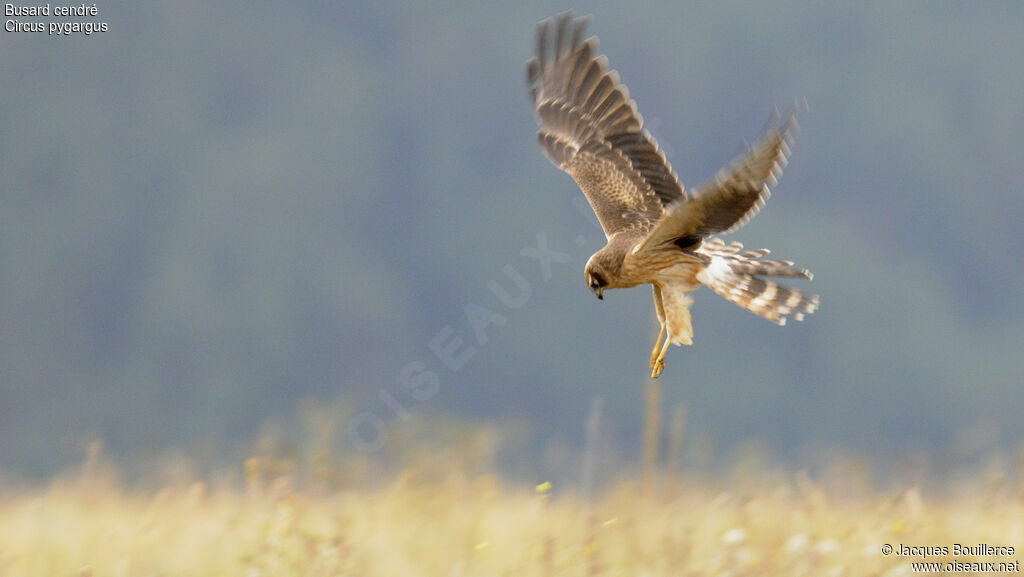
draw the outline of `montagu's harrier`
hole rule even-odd
[[[661,329],[650,359],[653,378],[661,373],[668,344],[693,344],[688,293],[705,284],[729,301],[782,326],[790,315],[797,320],[816,310],[819,298],[778,284],[763,277],[812,277],[809,271],[794,267],[792,261],[764,260],[769,250],[744,251],[739,243],[726,244],[712,235],[732,232],[750,219],[763,205],[785,165],[795,121],[793,113],[783,116],[776,113],[756,143],[706,183],[686,193],[652,136],[643,127],[642,118],[615,71],[609,71],[606,57],[597,55],[597,38],[583,39],[587,21],[566,13],[539,23],[536,56],[528,63],[528,85],[539,123],[538,142],[547,157],[576,181],[596,214],[607,237],[607,245],[593,255],[585,266],[585,283],[600,300],[607,289],[626,288],[648,283],[652,285],[655,308]]]

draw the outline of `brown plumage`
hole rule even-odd
[[[661,331],[651,357],[652,377],[659,376],[668,344],[692,344],[688,293],[703,283],[733,303],[781,325],[790,316],[798,320],[817,309],[818,298],[765,280],[764,276],[812,278],[807,270],[794,268],[791,261],[761,260],[768,250],[742,252],[740,243],[726,244],[711,236],[734,231],[754,216],[766,201],[786,162],[795,125],[795,114],[774,115],[756,143],[710,180],[687,194],[652,136],[643,127],[643,120],[615,71],[609,70],[606,57],[597,54],[597,38],[584,39],[587,19],[575,19],[569,11],[539,24],[535,57],[528,64],[528,85],[539,123],[538,142],[547,157],[576,181],[593,209],[608,239],[607,245],[592,256],[585,268],[586,283],[599,299],[605,290],[651,283]]]

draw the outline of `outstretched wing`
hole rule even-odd
[[[546,156],[557,166],[572,176],[582,190],[596,214],[607,237],[626,228],[649,229],[663,213],[663,208],[683,197],[682,187],[652,136],[643,129],[643,120],[616,72],[607,70],[607,59],[597,55],[597,38],[583,39],[587,20],[574,18],[570,11],[539,23],[536,56],[528,63],[528,85],[539,123],[538,140]]]
[[[637,252],[686,237],[694,239],[734,231],[751,219],[764,204],[770,195],[769,186],[775,186],[787,161],[796,125],[795,108],[783,118],[776,112],[755,144],[720,171],[712,180],[699,186],[687,196],[667,207],[665,214],[648,235],[633,251]]]

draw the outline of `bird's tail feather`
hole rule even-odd
[[[745,251],[739,242],[726,245],[716,238],[704,243],[702,251],[711,256],[711,263],[698,275],[698,279],[726,299],[751,312],[780,325],[784,325],[790,316],[798,321],[817,310],[819,302],[818,295],[809,294],[784,286],[761,277],[797,277],[811,279],[813,275],[807,269],[795,268],[793,261],[775,260],[759,260],[770,252],[766,249]]]

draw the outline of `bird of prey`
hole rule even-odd
[[[813,277],[809,271],[795,267],[792,261],[763,259],[769,250],[744,251],[740,243],[726,244],[713,235],[729,233],[746,223],[763,206],[785,165],[795,125],[795,110],[784,116],[776,112],[756,142],[707,182],[686,192],[651,134],[643,128],[643,120],[616,72],[609,69],[606,57],[597,54],[597,37],[583,38],[588,20],[567,12],[539,23],[535,57],[528,62],[527,81],[539,126],[538,141],[546,157],[575,180],[592,207],[607,238],[607,244],[590,258],[585,267],[585,282],[599,300],[606,290],[652,284],[656,314],[661,328],[650,359],[651,378],[661,374],[668,345],[693,344],[689,293],[703,284],[737,305],[782,326],[789,317],[800,320],[817,309],[819,298],[778,284],[764,277]]]

